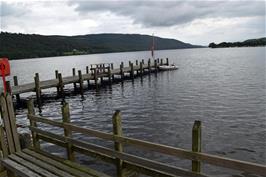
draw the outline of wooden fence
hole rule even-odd
[[[75,152],[87,155],[116,165],[117,175],[119,177],[125,176],[128,171],[140,173],[152,176],[169,177],[175,176],[204,177],[209,175],[201,173],[201,163],[205,163],[217,166],[251,173],[266,176],[266,167],[265,165],[242,161],[212,155],[201,152],[201,121],[195,121],[192,131],[192,151],[150,142],[123,136],[122,132],[121,117],[120,111],[116,111],[112,117],[113,129],[113,134],[91,129],[79,127],[71,123],[70,116],[69,105],[65,102],[62,107],[62,122],[56,121],[39,116],[34,113],[33,101],[31,99],[28,103],[28,118],[31,122],[29,127],[32,133],[34,149],[40,149],[40,140],[44,141],[66,148],[68,159],[74,161],[75,159]],[[147,150],[164,154],[183,159],[192,160],[192,169],[190,170],[184,169],[174,166],[127,153],[123,151],[124,145],[130,145],[143,150]],[[93,136],[105,140],[110,141],[114,143],[114,148],[112,149],[97,145],[73,138],[72,135],[73,132],[82,134],[85,136]],[[37,123],[44,123],[64,130],[64,135],[57,134],[38,128]]]

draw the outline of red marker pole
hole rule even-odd
[[[6,94],[6,85],[5,72],[4,68],[5,68],[4,64],[1,64],[0,66],[1,72],[3,83],[4,90],[4,94]]]

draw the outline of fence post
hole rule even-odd
[[[34,76],[35,84],[35,89],[37,100],[38,105],[40,108],[41,104],[41,91],[40,84],[39,73],[35,73],[35,78]]]
[[[61,73],[58,73],[59,87],[60,96],[63,97],[64,97],[64,85],[62,75]]]
[[[62,115],[63,123],[70,123],[71,121],[70,122],[70,117],[69,104],[65,102],[64,102],[61,111],[62,109]],[[68,160],[75,161],[75,157],[73,149],[72,144],[68,142],[67,145],[67,154]],[[64,128],[64,136],[67,137],[71,137],[72,135],[72,131],[66,128]]]
[[[81,70],[78,70],[79,81],[80,89],[80,94],[83,95],[83,79]]]
[[[112,118],[113,128],[113,134],[118,136],[122,136],[122,127],[121,118],[121,114],[119,110],[116,110]],[[116,159],[117,173],[117,177],[122,177],[122,169],[123,161],[118,158]],[[119,152],[123,152],[123,148],[122,143],[115,142],[114,145],[114,149]]]
[[[195,152],[201,152],[201,121],[195,121],[193,126],[192,133],[192,151]],[[201,162],[199,161],[192,161],[192,171],[195,172],[200,173],[201,171]]]
[[[14,76],[13,78],[14,82],[14,86],[18,86],[18,80],[17,76]],[[18,94],[16,94],[16,99],[17,103],[20,103],[20,95]]]
[[[39,149],[40,149],[40,145],[39,138],[37,133],[33,131],[31,131],[32,135],[33,144],[34,148]],[[29,115],[35,115],[35,113],[33,99],[31,99],[27,101],[28,116]],[[37,124],[36,121],[29,119],[30,125],[31,126],[37,128]]]
[[[72,73],[74,77],[76,74],[75,68],[72,68]],[[73,83],[74,88],[75,92],[77,88],[76,83],[76,82]]]

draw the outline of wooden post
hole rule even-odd
[[[32,135],[33,145],[34,148],[39,149],[40,149],[40,145],[39,138],[37,133],[33,131],[31,131]],[[35,113],[33,99],[31,99],[27,101],[28,114],[31,115],[35,115]],[[37,128],[37,124],[36,121],[30,119],[29,122],[30,122],[30,126]]]
[[[98,79],[97,72],[97,68],[95,68],[94,71],[94,78],[96,90],[98,89]]]
[[[111,68],[113,71],[114,68],[113,63],[111,63]]]
[[[201,121],[195,121],[193,126],[192,133],[192,151],[195,152],[201,152]],[[199,161],[192,161],[192,171],[195,172],[200,173],[201,171],[201,162]]]
[[[144,59],[142,59],[142,62],[144,66]]]
[[[55,76],[57,80],[58,78],[58,70],[55,70]],[[59,94],[59,87],[57,85],[56,89],[57,87],[57,94],[59,97],[60,92]]]
[[[157,60],[154,60],[155,73],[156,71],[157,73],[158,69]]]
[[[86,66],[86,74],[89,74],[89,66]],[[88,87],[88,89],[90,84],[89,80],[90,79],[87,80]]]
[[[18,86],[18,80],[17,76],[14,76],[13,78],[14,82],[14,86]],[[17,103],[20,103],[20,95],[18,94],[16,94],[16,99]]]
[[[123,70],[124,66],[123,62],[121,62],[120,67],[120,72],[122,82],[124,78],[124,68]]]
[[[72,68],[72,73],[74,77],[76,74],[75,68]],[[74,88],[75,92],[77,88],[76,83],[76,82],[73,83]]]
[[[117,136],[122,136],[122,129],[121,118],[121,114],[119,110],[117,110],[114,114],[112,118],[113,128],[113,134]],[[117,173],[117,177],[122,177],[122,171],[123,161],[118,158],[116,159]],[[114,145],[114,149],[119,152],[123,152],[123,147],[121,143],[115,142]]]
[[[62,108],[61,107],[62,113],[63,124],[64,123],[70,123],[71,121],[70,122],[70,117],[69,104],[65,102],[64,101]],[[68,160],[75,161],[75,157],[72,144],[71,143],[67,143],[67,156]],[[72,131],[66,128],[64,128],[64,136],[67,137],[71,138],[72,135]],[[80,73],[79,70],[78,72]]]
[[[6,89],[7,93],[12,94],[12,91],[10,81],[6,81],[6,87],[7,91]]]
[[[131,70],[130,73],[131,80],[132,79],[134,79],[134,67],[132,62],[130,65]]]
[[[41,92],[40,83],[39,74],[37,73],[35,73],[35,78],[34,76],[35,84],[35,89],[37,101],[39,107],[41,107]]]
[[[137,59],[136,61],[136,66],[140,65],[139,64],[139,61]],[[139,73],[139,70],[137,68],[136,72],[138,76]]]
[[[166,65],[170,66],[169,65],[169,60],[170,59],[166,58]]]
[[[140,62],[140,72],[141,78],[143,75],[143,64],[144,63]]]
[[[79,81],[80,89],[80,93],[82,96],[84,92],[83,91],[83,79],[81,70],[78,70]]]
[[[64,85],[62,75],[61,73],[58,73],[59,87],[58,85],[59,89],[59,96],[64,97]]]
[[[110,66],[108,66],[108,79],[110,86],[112,84],[112,80],[111,79],[112,75]]]
[[[161,59],[161,64],[159,65],[163,65],[163,59]]]
[[[151,72],[151,60],[149,58],[148,63],[148,69],[150,75]]]

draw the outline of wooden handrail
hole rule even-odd
[[[29,119],[33,119],[36,121],[56,126],[63,128],[69,129],[72,131],[81,133],[87,135],[93,136],[107,140],[125,144],[127,144],[139,147],[169,155],[175,156],[181,158],[192,160],[196,160],[208,163],[214,165],[231,169],[239,170],[248,172],[263,175],[261,176],[266,176],[266,166],[264,165],[248,162],[232,159],[204,153],[198,153],[183,149],[159,144],[131,138],[119,136],[116,136],[112,134],[86,128],[82,128],[77,126],[70,123],[62,123],[50,120],[33,115],[28,115]],[[64,141],[64,139],[58,139]],[[53,138],[58,138],[57,136]]]
[[[29,127],[31,131],[55,138],[59,140],[64,141],[67,143],[71,143],[84,148],[90,149],[94,151],[99,152],[103,154],[115,157],[132,163],[136,163],[146,167],[149,168],[155,169],[161,171],[171,174],[178,175],[182,175],[190,177],[207,177],[206,175],[193,172],[180,168],[179,168],[162,163],[147,159],[139,157],[126,153],[115,151],[111,149],[97,145],[85,142],[80,140],[76,140],[72,138],[67,137],[39,129],[34,127]]]

